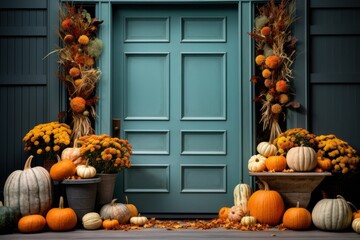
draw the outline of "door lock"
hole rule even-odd
[[[121,126],[121,119],[119,118],[113,118],[112,121],[112,135],[113,137],[117,137],[120,138]]]

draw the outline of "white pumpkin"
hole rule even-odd
[[[298,147],[294,147],[289,150],[286,155],[286,158],[287,164],[289,168],[294,170],[295,171],[302,171],[300,172],[308,171],[312,171],[317,165],[317,154],[313,148],[304,146],[300,146]]]
[[[84,228],[88,230],[92,230],[99,229],[102,225],[103,222],[101,216],[96,212],[90,212],[86,214],[82,217],[82,223]]]
[[[78,165],[76,168],[76,172],[79,177],[86,179],[91,178],[95,176],[97,172],[95,168],[92,166],[88,165],[88,160],[85,165]]]
[[[242,216],[241,223],[241,224],[246,226],[254,224],[258,223],[257,222],[256,218],[252,216],[244,216],[243,218]]]
[[[148,221],[147,217],[143,216],[140,216],[140,213],[138,216],[132,217],[130,219],[130,223],[140,226],[142,226]]]
[[[276,155],[277,149],[277,148],[274,144],[267,142],[261,142],[257,145],[257,149],[258,153],[266,157],[272,156]]]
[[[234,194],[234,206],[240,206],[244,213],[245,215],[248,211],[248,201],[252,193],[252,190],[249,184],[242,183],[235,186],[233,194]]]
[[[266,170],[266,166],[265,162],[267,158],[260,154],[256,154],[258,155],[254,155],[249,159],[248,164],[248,170],[251,172],[262,172]]]
[[[318,228],[322,230],[329,231],[341,231],[351,226],[352,218],[352,211],[350,206],[347,202],[342,196],[338,195],[336,199],[323,199],[316,203],[312,211],[312,220],[314,225]]]
[[[84,159],[81,153],[79,147],[77,147],[77,139],[75,139],[74,142],[73,147],[68,147],[63,150],[61,154],[61,159],[68,159],[72,161],[73,161],[76,166],[80,165],[84,165],[86,162],[85,157]]]
[[[356,232],[360,234],[360,218],[354,218],[356,219],[352,220],[352,229]]]

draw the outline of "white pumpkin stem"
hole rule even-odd
[[[347,202],[348,204],[354,208],[355,212],[359,211],[358,210],[358,208],[352,203],[348,201]]]
[[[30,155],[26,161],[24,166],[24,170],[32,169],[31,168],[31,164],[33,157],[33,155]]]
[[[117,199],[113,199],[110,204],[112,207],[114,205]]]
[[[342,199],[346,201],[344,197],[340,195],[337,195],[336,198],[338,198]]]

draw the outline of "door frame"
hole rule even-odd
[[[266,0],[169,0],[157,0],[153,1],[147,0],[90,0],[86,1],[82,0],[72,0],[71,2],[81,4],[84,3],[94,5],[97,18],[104,20],[99,31],[99,37],[104,43],[104,48],[98,62],[98,66],[102,73],[98,86],[97,93],[99,97],[99,101],[96,107],[97,116],[95,120],[95,129],[97,134],[104,133],[111,134],[112,130],[112,119],[118,116],[112,116],[112,90],[111,92],[113,75],[112,56],[113,21],[112,17],[113,5],[130,4],[152,4],[156,3],[163,4],[220,4],[229,3],[238,5],[238,37],[239,41],[238,50],[238,61],[240,66],[238,74],[240,83],[239,90],[238,106],[242,109],[239,113],[239,139],[240,143],[239,150],[239,154],[241,163],[238,170],[240,182],[248,183],[254,186],[254,180],[249,175],[247,166],[249,158],[256,153],[255,108],[253,103],[254,87],[249,80],[253,74],[254,70],[254,63],[249,60],[249,56],[254,56],[254,44],[251,38],[245,33],[253,31],[253,20],[255,17],[255,8],[257,3],[266,3]],[[292,113],[293,118],[290,121],[290,126],[295,122],[299,125],[306,125],[305,115],[296,113]],[[70,2],[69,0],[59,0],[62,2]]]

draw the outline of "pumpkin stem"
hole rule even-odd
[[[59,207],[61,209],[65,208],[64,207],[64,200],[63,196],[60,196]]]
[[[75,148],[77,148],[77,145],[78,139],[77,137],[74,141],[73,146]]]
[[[0,203],[0,207],[3,207],[3,204],[1,200]]]
[[[300,206],[299,201],[297,201],[296,208],[299,208]]]
[[[114,205],[117,199],[113,199],[110,204],[112,207]]]
[[[125,198],[126,204],[130,203],[128,202],[128,198],[126,194]]]
[[[269,187],[268,183],[264,181],[260,180],[264,186],[264,190],[267,191],[271,190],[269,188]]]
[[[31,169],[31,164],[33,157],[33,155],[30,155],[28,159],[26,161],[24,166],[24,170],[26,170]]]
[[[57,156],[57,161],[60,162],[61,160],[60,156],[59,155],[55,155]]]
[[[359,211],[358,210],[356,206],[352,203],[348,201],[346,202],[355,209],[355,212]],[[1,203],[1,202],[0,201],[0,203]],[[0,204],[0,206],[1,206],[1,205]]]

